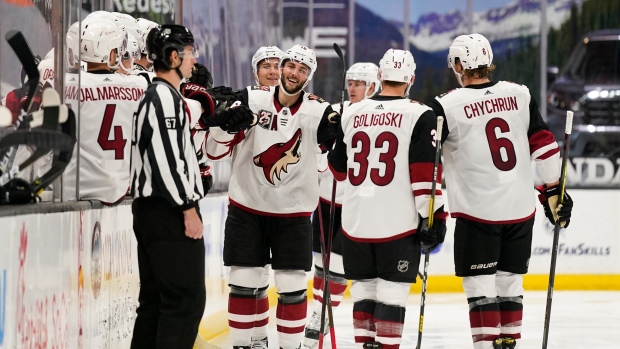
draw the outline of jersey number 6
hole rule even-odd
[[[124,159],[124,148],[127,142],[127,141],[123,136],[122,126],[114,126],[114,135],[112,139],[109,139],[111,128],[112,130],[112,124],[114,117],[116,106],[115,104],[107,104],[105,110],[101,126],[97,141],[103,150],[114,150],[116,160],[120,160]]]
[[[514,146],[511,140],[505,137],[499,137],[495,130],[499,129],[499,134],[510,132],[510,128],[506,120],[499,118],[492,118],[486,125],[485,130],[493,162],[496,168],[503,171],[511,171],[516,165],[517,160]],[[504,149],[503,156],[502,155],[502,149]]]
[[[386,131],[378,135],[374,144],[375,149],[383,148],[385,143],[387,143],[387,151],[379,154],[379,162],[385,164],[385,171],[383,175],[380,175],[380,168],[374,167],[370,168],[370,178],[373,183],[378,186],[384,186],[389,184],[393,180],[395,171],[395,163],[394,159],[397,153],[398,147],[398,139],[393,133]],[[361,143],[361,147],[359,147],[359,152],[354,154],[353,161],[359,164],[359,171],[356,175],[353,168],[349,168],[348,173],[348,177],[352,186],[359,186],[364,182],[368,173],[369,163],[368,159],[371,149],[371,141],[367,133],[360,131],[353,135],[351,143],[352,147],[357,147],[358,143]]]

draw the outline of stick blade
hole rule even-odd
[[[335,51],[339,57],[340,59],[344,60],[344,56],[342,51],[338,44],[334,42],[333,47]]]
[[[34,56],[29,46],[27,41],[22,32],[15,30],[9,30],[5,36],[6,40],[13,50],[21,62],[29,78],[30,79],[38,82],[39,78],[39,73],[38,68],[34,59]]]

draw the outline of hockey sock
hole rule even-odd
[[[279,348],[290,349],[299,347],[304,336],[304,331],[306,319],[307,307],[307,299],[305,290],[293,292],[280,293],[276,311],[276,318]]]
[[[354,337],[356,344],[363,344],[367,342],[374,342],[377,330],[375,326],[374,317],[375,309],[377,306],[377,302],[373,300],[366,300],[354,302],[353,307],[353,324],[355,336]]]
[[[340,303],[347,286],[347,281],[342,274],[337,274],[331,271],[329,275],[329,287],[331,303],[333,308],[337,307]],[[316,301],[314,304],[314,311],[320,314],[323,300],[323,285],[324,281],[323,277],[324,269],[315,266],[315,272],[313,282],[313,296]]]
[[[258,311],[256,295],[253,289],[231,286],[231,291],[229,295],[228,309],[229,329],[231,344],[234,346],[250,346],[251,339]]]
[[[259,289],[257,294],[256,305],[256,316],[254,324],[254,329],[252,333],[252,340],[260,340],[264,338],[268,337],[269,308],[269,303],[268,296],[266,291],[267,287]]]
[[[480,349],[493,348],[492,343],[495,338],[499,337],[500,333],[500,316],[499,305],[496,298],[480,297],[468,298],[469,307],[470,309],[469,314],[472,337],[475,349]]]
[[[514,339],[521,339],[521,332],[523,309],[523,304],[522,302],[523,296],[519,296],[517,297],[498,297],[501,322],[500,333],[500,337],[510,337]]]
[[[376,329],[376,334],[375,341],[381,343],[381,347],[384,349],[398,349],[400,346],[404,324],[405,314],[406,308],[401,306],[378,303],[375,308],[374,315],[374,321]]]

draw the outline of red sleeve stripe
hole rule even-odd
[[[553,135],[550,131],[546,130],[540,130],[529,137],[530,154],[532,155],[538,150],[544,147],[549,146],[553,146],[557,147],[557,143],[556,143]]]
[[[560,151],[559,147],[557,147],[543,154],[536,157],[537,160],[544,160],[551,157],[552,156],[559,153]]]
[[[332,167],[331,163],[329,163],[329,167],[334,177],[337,181],[343,181],[347,179],[347,175],[346,172],[339,172]]]
[[[411,183],[426,182],[432,182],[433,178],[434,168],[434,163],[427,163],[416,163],[410,164],[410,177]],[[439,164],[438,167],[437,182],[441,184],[442,178],[442,164]]]

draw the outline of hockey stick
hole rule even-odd
[[[429,203],[428,229],[432,228],[434,221],[434,203],[435,199],[440,155],[442,132],[444,117],[439,115],[437,118],[436,134],[435,138],[436,148],[433,172],[433,176],[430,201]],[[423,332],[423,328],[426,292],[427,286],[428,270],[430,251],[425,251],[425,258],[423,271],[421,300],[419,320],[417,345],[415,349],[421,349],[421,344]]]
[[[335,215],[335,206],[337,182],[334,177],[332,184],[332,189],[330,207],[330,216],[326,254],[324,258],[324,276],[323,299],[321,314],[321,322],[319,336],[319,349],[323,349],[324,333],[324,327],[325,311],[327,307],[330,330],[330,336],[332,344],[332,349],[336,349],[336,341],[333,317],[333,311],[330,294],[328,278],[332,239],[333,241],[333,235]],[[343,72],[342,74],[341,97],[339,114],[342,115],[344,106],[346,75],[346,62],[341,48],[334,42],[333,47],[341,62]]]
[[[559,242],[560,223],[558,218],[555,223],[550,270],[546,304],[544,328],[543,337],[542,348],[545,349],[547,348],[550,323],[551,310],[553,294],[555,274]],[[567,111],[565,131],[565,139],[563,153],[560,181],[560,191],[558,205],[563,204],[566,181],[566,172],[568,160],[568,154],[570,143],[570,138],[572,130],[573,116],[573,111]]]
[[[39,84],[40,75],[37,66],[34,56],[31,51],[25,38],[21,32],[12,30],[5,35],[6,40],[13,50],[22,64],[28,78],[28,94],[24,104],[25,110],[20,115],[13,129],[15,130],[22,129],[29,125],[30,121],[30,115],[25,113],[30,109],[34,95]],[[17,147],[12,147],[0,153],[0,174],[5,173],[12,165],[17,151]]]

